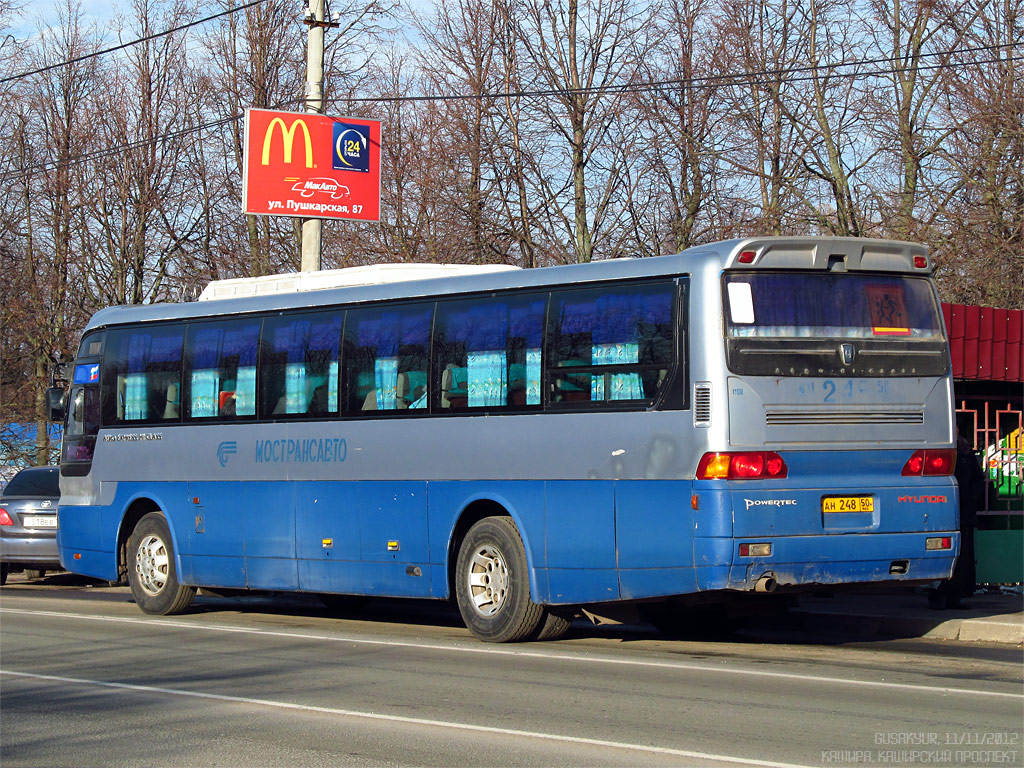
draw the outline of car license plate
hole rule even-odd
[[[834,496],[834,497],[822,497],[822,513],[872,513],[874,510],[874,500],[872,496]]]
[[[57,517],[54,515],[37,515],[33,516],[25,516],[23,519],[23,525],[27,528],[57,528]]]

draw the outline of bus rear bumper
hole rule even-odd
[[[744,540],[695,540],[697,551],[706,543],[710,552],[717,551],[722,555],[723,543],[731,549],[731,562],[698,569],[698,587],[700,591],[721,589],[749,591],[788,587],[873,582],[927,581],[949,579],[959,547],[959,532],[929,532],[896,534],[856,534],[763,538]],[[746,558],[740,554],[740,544],[771,544],[771,555]],[[928,550],[926,540],[949,538],[950,550]]]

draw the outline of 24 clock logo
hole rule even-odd
[[[334,123],[333,130],[334,143],[333,166],[334,170],[346,170],[364,172],[369,172],[370,150],[369,127],[349,124],[340,121]]]

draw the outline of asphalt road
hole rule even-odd
[[[191,614],[165,618],[143,616],[125,588],[111,588],[60,575],[32,585],[12,578],[0,593],[0,765],[17,766],[332,766],[1024,765],[1024,692],[1019,648],[923,641],[863,642],[774,628],[725,641],[669,641],[645,628],[595,628],[580,623],[565,641],[496,647],[473,640],[448,607],[432,603],[375,600],[365,612],[345,618],[332,616],[311,597],[200,598]]]

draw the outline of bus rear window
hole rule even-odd
[[[943,339],[942,325],[930,283],[926,279],[896,275],[868,275],[845,273],[751,273],[727,275],[725,283],[728,333],[730,337],[789,338],[838,338],[875,339],[891,337],[919,339]]]
[[[948,357],[942,323],[932,286],[927,278],[894,274],[760,272],[727,274],[724,283],[727,358],[730,371],[740,374],[772,376],[859,376],[863,377],[941,375],[948,371]]]

